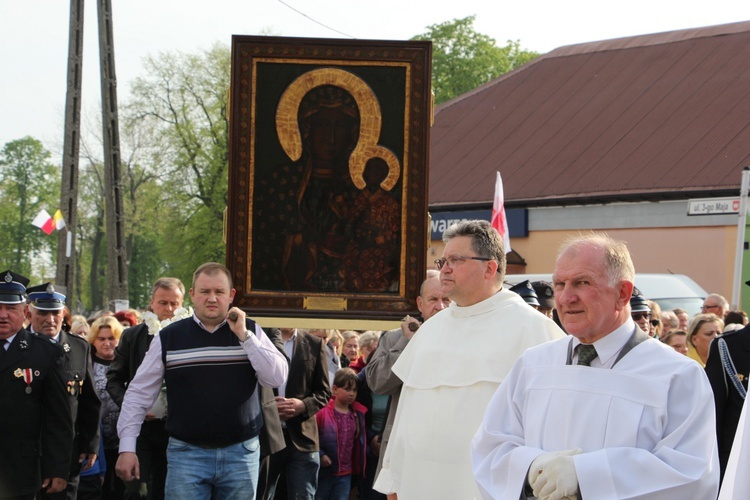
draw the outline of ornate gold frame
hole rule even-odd
[[[427,170],[431,103],[430,80],[431,46],[429,42],[403,42],[234,36],[232,46],[232,75],[230,95],[230,158],[227,224],[227,262],[237,289],[236,303],[256,316],[266,317],[262,324],[270,326],[304,326],[328,321],[341,327],[372,327],[380,321],[391,325],[406,314],[414,314],[420,285],[424,278],[428,240],[427,207]],[[270,195],[261,192],[261,179],[266,180],[272,170],[279,177],[278,165],[297,162],[303,153],[298,111],[303,98],[310,90],[323,85],[331,85],[343,89],[353,97],[359,112],[359,135],[349,157],[349,176],[358,190],[365,189],[364,169],[368,159],[379,158],[385,162],[389,173],[379,186],[400,202],[400,244],[397,289],[374,292],[316,289],[311,290],[289,289],[281,282],[265,283],[259,288],[260,264],[274,266],[261,260],[271,245],[284,237],[275,227],[261,229],[263,221],[271,212],[266,203]]]

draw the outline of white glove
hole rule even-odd
[[[542,500],[556,500],[575,499],[578,491],[578,481],[572,456],[582,453],[580,448],[575,449],[548,453],[539,456],[532,462],[528,474],[528,481],[535,496]]]

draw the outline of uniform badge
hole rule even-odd
[[[21,350],[27,350],[29,347],[28,342],[27,340],[23,340],[19,342],[19,346]]]
[[[46,293],[51,294],[52,294],[56,291],[55,290],[54,286],[50,283],[47,287],[46,289]]]
[[[17,370],[14,370],[13,374],[16,378],[20,378],[23,377],[23,370],[19,368],[15,369]]]
[[[39,370],[35,370],[34,372],[34,376],[38,376],[36,377],[40,376],[40,372]]]
[[[67,343],[63,343],[63,348],[66,353],[69,353],[71,350],[70,345],[66,342]]]
[[[7,283],[11,283],[13,278],[9,270],[4,277],[4,281]]]

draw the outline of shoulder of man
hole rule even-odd
[[[21,330],[19,333],[19,343],[27,342],[31,346],[39,346],[39,348],[51,354],[58,355],[64,352],[62,346],[55,342],[47,336],[25,330]]]
[[[74,349],[85,350],[90,349],[90,345],[88,341],[80,336],[62,332],[61,335],[61,344],[63,344],[63,348],[65,347],[65,343],[67,343]]]
[[[297,337],[299,341],[303,340],[309,343],[320,343],[321,339],[318,337],[307,332],[307,331],[298,328],[297,333]]]
[[[716,339],[724,339],[728,346],[740,345],[744,345],[745,344],[750,345],[750,325],[748,325],[739,330],[735,330],[724,333]]]
[[[403,334],[401,328],[394,329],[382,332],[381,336],[378,343],[378,346],[388,344],[394,344],[400,339]]]
[[[134,326],[129,327],[123,331],[119,342],[125,341],[123,340],[131,341],[143,333],[148,333],[148,325],[145,323],[141,323]]]

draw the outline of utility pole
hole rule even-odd
[[[71,0],[70,5],[69,34],[69,44],[65,114],[65,126],[62,163],[62,180],[60,208],[66,221],[66,232],[58,232],[57,265],[55,282],[67,288],[67,301],[71,310],[76,310],[76,298],[79,292],[76,286],[76,266],[75,237],[77,226],[77,211],[79,171],[80,120],[81,96],[84,7],[84,0]]]
[[[98,17],[102,106],[102,117],[104,148],[105,188],[107,241],[107,263],[108,301],[128,300],[128,283],[127,279],[128,265],[125,242],[125,222],[123,202],[123,187],[121,171],[121,160],[119,134],[118,107],[117,101],[112,10],[110,0],[98,0]]]

